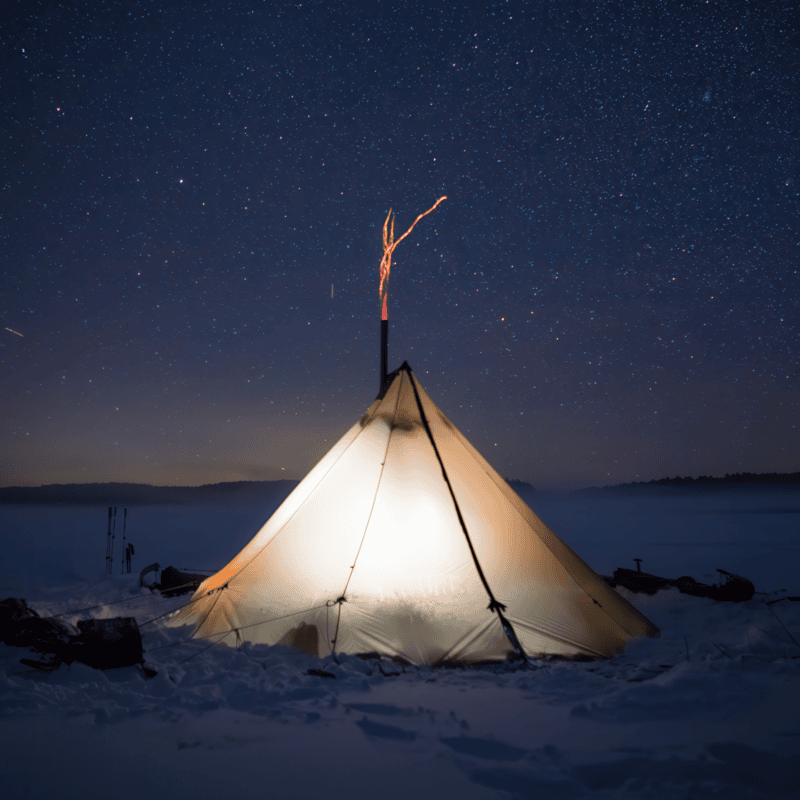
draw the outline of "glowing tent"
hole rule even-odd
[[[335,652],[399,657],[415,664],[501,660],[512,654],[608,657],[621,650],[630,637],[658,635],[658,629],[615,591],[544,525],[428,397],[406,363],[390,377],[369,410],[313,469],[249,543],[225,568],[201,584],[190,605],[173,618],[173,624],[196,623],[195,636],[218,640],[290,644],[324,657]]]

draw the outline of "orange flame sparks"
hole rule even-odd
[[[395,242],[394,237],[394,220],[391,208],[383,225],[383,254],[380,264],[380,277],[379,294],[382,304],[382,320],[388,320],[388,283],[391,267],[392,256],[395,249],[403,239],[409,235],[417,223],[425,216],[433,211],[442,202],[448,198],[442,195],[432,207],[418,216],[406,232]]]

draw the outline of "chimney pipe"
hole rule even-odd
[[[381,319],[381,350],[380,373],[380,392],[384,390],[387,380],[387,366],[388,344],[388,319]]]

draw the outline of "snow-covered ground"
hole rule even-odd
[[[159,674],[147,681],[137,668],[101,672],[77,663],[41,676],[18,663],[28,652],[0,645],[0,791],[4,798],[226,798],[445,798],[751,798],[800,797],[800,645],[800,602],[782,601],[767,607],[764,600],[800,594],[800,491],[658,491],[537,494],[533,509],[601,575],[641,557],[643,570],[670,577],[685,575],[713,583],[717,566],[750,578],[759,592],[779,592],[741,604],[725,604],[666,591],[653,596],[624,594],[662,629],[661,639],[634,642],[621,657],[602,663],[538,663],[532,669],[505,667],[463,670],[411,669],[346,657],[318,660],[279,647],[245,646],[240,650],[185,641],[190,630],[165,628],[158,617],[188,598],[165,599],[137,587],[138,571],[151,562],[197,570],[219,568],[251,538],[275,502],[129,508],[128,533],[136,548],[133,575],[104,575],[107,507],[0,506],[0,597],[24,597],[42,616],[95,607],[66,619],[134,615],[142,626],[147,661]],[[335,679],[307,674],[309,667],[332,673]]]

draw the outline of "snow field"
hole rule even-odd
[[[101,672],[77,663],[42,676],[18,663],[29,652],[0,645],[0,727],[3,743],[0,771],[4,797],[151,798],[244,796],[286,798],[402,797],[527,798],[800,798],[800,645],[800,602],[765,603],[787,593],[727,605],[669,590],[650,596],[621,592],[662,630],[661,638],[635,641],[620,656],[602,663],[537,662],[531,670],[509,665],[478,669],[418,669],[349,657],[315,659],[284,648],[246,645],[239,649],[185,641],[191,630],[166,628],[159,616],[189,598],[164,599],[137,586],[137,576],[102,575],[106,509],[0,507],[0,525],[9,558],[0,569],[1,595],[25,597],[42,615],[101,606],[65,619],[134,615],[142,626],[146,663],[159,673],[148,681],[137,668]],[[544,495],[533,509],[597,571],[606,574],[641,557],[643,569],[666,576],[687,574],[708,582],[718,566],[750,577],[759,591],[800,593],[797,492],[730,496],[693,494],[638,498]],[[222,565],[168,561],[161,553],[211,560],[236,554],[258,527],[259,509],[148,508],[129,510],[129,538],[137,544],[136,571],[153,560],[186,568]],[[335,678],[310,675],[308,669],[324,670]]]

